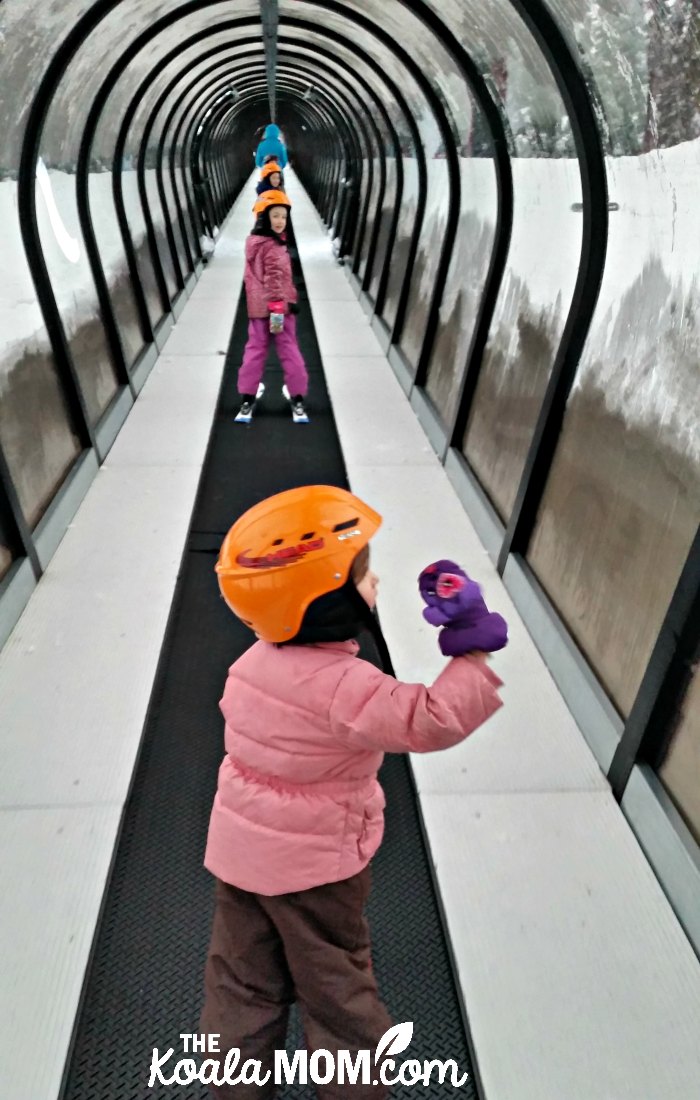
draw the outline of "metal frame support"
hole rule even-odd
[[[366,18],[329,0],[313,0],[318,6],[328,9],[361,26],[364,30],[378,38],[393,53],[415,81],[425,98],[446,141],[446,146],[450,146],[449,135],[449,125],[441,103],[430,83],[414,60],[383,31],[377,32],[377,28]],[[398,344],[404,324],[409,293],[411,272],[418,248],[425,211],[427,192],[427,168],[424,151],[416,127],[415,135],[417,152],[421,153],[418,165],[419,175],[419,193],[415,224],[404,280],[391,336],[391,344]],[[368,66],[386,82],[386,77],[369,57],[355,42],[336,31],[324,28],[325,37],[342,45],[352,52],[360,55]],[[285,17],[283,26],[305,31],[309,25],[304,20]]]
[[[608,773],[608,778],[616,798],[621,799],[634,764],[640,760],[648,761],[656,770],[674,732],[679,709],[679,703],[685,693],[699,655],[700,593],[700,527],[693,542],[672,598]]]
[[[277,56],[277,40],[279,20],[279,5],[278,0],[260,0],[261,19],[263,30],[263,39],[265,50],[265,56],[270,114],[270,120],[275,123],[276,113],[276,78]]]
[[[41,573],[41,566],[30,528],[26,521],[2,446],[0,444],[0,509],[2,509],[3,521],[8,537],[8,549],[14,561],[23,556],[28,558],[35,576],[38,580]]]
[[[608,223],[608,199],[604,155],[594,106],[591,101],[583,72],[571,52],[565,36],[541,0],[510,0],[536,39],[556,80],[571,122],[581,175],[583,218],[581,260],[567,320],[533,434],[498,560],[499,571],[503,573],[509,553],[526,554],[561,431],[568,399],[589,330],[603,277],[607,247]]]
[[[403,161],[397,132],[383,103],[373,90],[367,80],[357,71],[353,71],[347,62],[315,43],[313,52],[325,58],[334,66],[339,66],[356,80],[375,104],[382,115],[392,139],[397,167],[397,189],[394,212],[389,232],[383,268],[379,283],[375,308],[378,313],[383,303],[390,270],[390,260],[397,229],[403,185]],[[422,149],[417,128],[405,100],[396,86],[384,73],[376,72],[365,53],[356,47],[355,52],[367,66],[385,85],[394,98],[410,129],[416,147]],[[280,36],[279,41],[286,49],[294,47],[293,53],[305,45],[294,38]],[[307,53],[303,53],[302,57],[310,60]],[[375,237],[379,231],[378,225],[375,231]],[[284,58],[284,54],[280,53],[280,59]]]
[[[365,114],[380,152],[385,148],[380,130],[370,112],[366,110],[361,91],[374,103],[387,125],[390,134],[394,133],[395,141],[395,148],[398,148],[398,140],[393,130],[387,113],[382,103],[369,86],[357,73],[349,73],[359,86],[360,91],[353,87],[351,81],[332,70],[331,66],[320,62],[313,64],[301,64],[307,59],[302,55],[296,55],[293,62],[284,58],[284,70],[298,71],[313,76],[317,67],[326,73],[326,78],[342,85],[357,102],[361,111]],[[379,157],[382,168],[380,175],[380,186],[376,202],[376,210],[365,267],[364,281],[371,275],[379,223],[379,214],[382,209],[385,189],[386,175],[383,165],[384,157]],[[351,106],[344,95],[341,100],[347,106]],[[280,55],[280,71],[282,71],[282,55]],[[372,192],[368,188],[368,202]]]
[[[159,181],[159,191],[164,168],[163,163],[166,146],[170,140],[167,156],[177,220],[185,249],[190,272],[195,270],[195,260],[192,248],[193,241],[189,235],[177,185],[175,170],[175,161],[178,129],[171,135],[171,125],[178,110],[188,94],[213,72],[221,68],[224,63],[230,63],[239,58],[246,61],[255,54],[246,52],[241,54],[233,52],[245,44],[258,41],[251,39],[244,39],[234,44],[221,44],[208,50],[197,58],[197,67],[212,57],[225,54],[225,57],[198,74],[178,95],[162,124],[157,154]],[[178,73],[166,86],[153,107],[151,117],[154,123],[162,108],[179,83],[187,77],[194,66],[194,63]],[[161,201],[164,205],[164,212],[169,218],[169,211],[165,197],[161,192]],[[198,235],[195,233],[194,242],[199,250]],[[231,71],[231,85],[233,86],[234,71]]]

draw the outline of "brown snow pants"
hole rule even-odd
[[[354,1058],[358,1050],[369,1049],[371,1058],[380,1038],[391,1025],[391,1020],[379,997],[371,965],[369,928],[363,911],[370,889],[371,875],[369,866],[351,878],[300,892],[270,897],[246,892],[217,880],[216,906],[205,974],[205,1002],[200,1021],[200,1034],[219,1034],[219,1053],[208,1053],[202,1057],[219,1058],[222,1068],[227,1050],[240,1047],[240,1060],[234,1074],[239,1075],[245,1059],[259,1060],[264,1071],[274,1069],[273,1050],[285,1048],[289,1009],[294,1000],[299,1004],[309,1058],[314,1050],[349,1050]],[[359,1100],[381,1100],[389,1091],[382,1085],[339,1084],[333,1079],[328,1085],[315,1085],[318,1098],[333,1100],[351,1095]],[[268,1100],[277,1094],[273,1071],[268,1085],[248,1084],[209,1086],[219,1100]]]

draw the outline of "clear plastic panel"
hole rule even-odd
[[[122,240],[115,212],[112,191],[112,171],[89,173],[89,197],[93,220],[93,227],[116,321],[118,326],[123,351],[128,366],[132,366],[144,345],[138,320],[137,309]]]
[[[403,186],[403,193],[383,307],[381,316],[391,330],[395,322],[398,309],[400,295],[406,272],[406,267],[410,245],[415,225],[418,197],[418,178],[416,157],[405,150],[403,160],[404,173]],[[402,148],[415,153],[408,137]]]
[[[357,274],[360,279],[364,278],[377,208],[379,197],[381,181],[380,176],[380,163],[376,155],[371,158],[371,167],[372,179],[367,209],[366,222],[360,246],[360,256]],[[372,140],[374,145],[374,134]]]
[[[454,246],[439,310],[439,320],[429,365],[426,389],[447,426],[455,413],[459,389],[478,316],[493,250],[497,212],[497,189],[493,159],[489,157],[463,157],[459,160],[461,184],[459,221],[455,235]],[[436,168],[446,170],[446,163],[437,161]],[[446,179],[442,189],[448,188]]]
[[[137,170],[131,155],[125,155],[122,162],[121,181],[123,202],[135,254],[140,283],[142,287],[151,324],[154,328],[164,313],[150,252],[138,187]]]
[[[177,82],[165,102],[164,108],[159,111],[157,125],[153,128],[158,140],[161,132],[160,128],[173,103],[190,84],[209,69],[227,58],[238,57],[248,60],[258,59],[264,72],[262,46],[237,47],[231,31],[211,33],[195,45],[180,51],[150,84],[135,112],[130,130],[140,138],[151,116],[156,102],[176,78]],[[95,147],[99,154],[104,148],[106,156],[113,149],[124,112],[141,82],[150,72],[140,55],[127,68],[110,95],[110,110],[104,117],[96,136]],[[172,33],[160,37],[157,42],[157,56],[162,59],[180,45],[178,37],[173,42]],[[242,35],[253,37],[256,33],[256,27],[243,28]],[[222,50],[207,59],[197,60],[213,49]]]
[[[425,212],[421,228],[416,256],[413,266],[405,319],[400,341],[400,348],[415,370],[418,364],[434,286],[449,198],[449,188],[444,161],[434,156],[427,164],[427,195]]]
[[[507,520],[512,508],[544,394],[562,336],[578,272],[581,253],[580,174],[577,160],[568,158],[546,159],[516,158],[512,160],[514,198],[512,240],[463,444],[464,452],[503,519]]]
[[[397,132],[402,156],[406,159],[415,155],[407,124],[400,109],[387,85],[372,67],[364,64],[346,48],[333,43],[333,55],[346,64],[367,82],[384,107],[394,128]],[[369,292],[372,297],[376,298],[386,254],[387,240],[396,201],[397,175],[393,144],[386,133],[386,161],[387,179],[375,259]],[[403,240],[407,249],[415,216],[415,206],[412,215],[410,208],[406,210],[402,201],[399,230],[396,243]],[[287,46],[280,54],[280,61],[287,55],[292,59],[297,55],[314,62],[314,50],[302,47],[300,38],[299,45]],[[407,194],[404,186],[403,200],[410,202],[412,197],[415,204],[416,173],[414,168],[409,170],[414,189]],[[395,297],[401,284],[396,277],[393,282],[399,286],[394,288]],[[347,79],[347,70],[343,67],[338,71]],[[327,59],[322,57],[323,64],[327,64]],[[404,177],[408,171],[404,165]],[[382,130],[386,129],[382,119]],[[399,86],[405,95],[404,88]],[[396,306],[394,301],[394,316]]]
[[[439,210],[447,204],[441,187],[444,182],[439,171],[430,171],[430,160],[443,155],[436,121],[415,81],[390,49],[368,34],[358,32],[357,24],[352,21],[353,7],[348,4],[348,18],[323,11],[323,26],[343,36],[350,45],[356,43],[371,59],[379,72],[386,72],[401,89],[409,104],[418,126],[429,163],[426,215],[421,230],[416,260],[413,268],[408,309],[401,344],[402,351],[415,366],[420,352],[429,302],[426,290],[433,284],[438,255],[435,244]],[[433,80],[438,81],[438,67],[444,51],[422,24],[418,24],[406,9],[394,10],[394,5],[386,3],[376,12],[378,26],[391,34]],[[292,28],[285,25],[285,16],[304,18],[312,25],[318,25],[318,9],[302,0],[280,0],[280,34],[294,33]],[[310,28],[304,34],[305,39],[335,49],[337,45],[320,31]],[[389,291],[389,317],[395,314],[402,280],[394,278]],[[411,181],[418,176],[407,169],[408,190],[405,199],[408,223],[412,226],[416,209],[410,205]],[[398,239],[394,262],[408,249],[410,240],[405,235]],[[372,7],[363,3],[353,8],[366,18]],[[367,165],[364,166],[362,199],[367,183]],[[440,90],[454,100],[452,92],[445,86]],[[464,93],[460,92],[458,102],[464,103]],[[417,181],[412,192],[417,195]],[[451,76],[444,84],[451,84]]]
[[[73,59],[64,76],[46,122],[44,143],[47,155],[52,162],[61,162],[62,158],[71,157],[78,146],[82,135],[84,118],[106,76],[105,58],[115,61],[118,51],[123,53],[128,46],[163,17],[175,14],[188,0],[149,0],[148,5],[141,0],[121,0],[118,6],[105,16]],[[122,85],[123,101],[110,107],[114,118],[121,118],[123,110],[141,79],[151,70],[156,61],[193,34],[208,27],[215,28],[227,14],[224,4],[217,2],[179,19],[144,47],[130,66],[132,81]],[[259,17],[259,4],[254,0],[237,0],[232,17]],[[254,24],[250,33],[260,29],[259,24]],[[64,4],[63,17],[65,24],[66,16]]]
[[[355,236],[352,247],[354,255],[359,245],[361,248],[360,232],[362,228],[362,218],[367,207],[367,220],[368,220],[370,207],[368,201],[368,195],[374,183],[374,179],[370,177],[371,166],[373,165],[373,160],[366,156],[363,156],[361,162],[361,178],[359,191],[358,212]],[[364,232],[368,231],[366,221],[364,227]]]
[[[80,446],[58,378],[51,349],[26,258],[17,215],[17,175],[27,116],[39,83],[52,56],[71,24],[66,22],[65,11],[58,12],[32,0],[5,0],[0,9],[0,30],[2,37],[2,63],[0,67],[0,251],[4,264],[4,276],[0,284],[0,440],[24,516],[31,527],[36,525],[79,453]],[[52,210],[54,221],[66,245],[69,232],[59,224],[58,209]],[[38,183],[39,209],[46,211],[51,192],[44,198]],[[74,19],[86,9],[86,3],[75,3]],[[0,555],[7,565],[7,551],[2,549]]]
[[[172,140],[175,132],[171,129],[169,138],[166,142],[164,149],[165,158],[164,163],[164,172],[166,172],[173,197],[173,214],[179,213],[178,222],[180,233],[184,232],[193,262],[197,254],[197,236],[190,218],[186,194],[187,183],[185,173],[180,165],[179,147],[173,150]],[[171,173],[171,161],[174,165]]]
[[[149,145],[146,156],[145,187],[147,200],[156,240],[156,245],[165,281],[169,300],[173,301],[178,291],[177,279],[165,225],[165,213],[161,202],[157,184],[157,172],[155,156],[156,150]]]
[[[176,11],[184,3],[163,0],[144,6],[142,0],[125,0],[101,21],[70,63],[50,107],[42,136],[41,151],[48,168],[74,173],[87,115],[107,72],[103,58],[113,60],[157,20]],[[116,389],[113,370],[97,317],[96,292],[83,251],[70,274],[79,285],[73,309],[63,316],[90,411],[95,417],[104,407],[110,384]],[[159,60],[189,36],[207,27],[216,28],[222,18],[222,4],[213,4],[174,23],[141,50],[111,93],[94,148],[94,169],[110,168],[115,139],[125,110],[136,88]],[[140,204],[134,199],[135,179],[124,178],[124,189],[132,235],[152,322],[156,323],[164,311],[156,287]],[[151,175],[155,168],[152,163],[147,174],[147,191],[150,197],[158,250],[171,299],[178,288],[165,232],[163,211]],[[257,18],[250,31],[258,29],[259,6],[251,1],[236,5],[236,17],[249,16]],[[75,201],[64,184],[59,191],[66,221],[74,218]],[[138,142],[130,142],[125,154],[126,177],[136,160]],[[56,287],[66,281],[61,269],[56,264],[50,274]],[[101,211],[93,211],[93,223],[101,217]],[[190,58],[195,51],[184,51]]]
[[[10,285],[16,297],[11,322],[2,330],[4,335],[0,364],[0,441],[25,519],[31,528],[36,525],[80,452],[80,443],[72,425],[68,408],[58,377],[49,343],[35,298],[31,297],[33,286],[20,248],[2,255],[13,255],[13,276]],[[7,308],[3,301],[2,312]]]
[[[384,314],[388,324],[393,322],[398,304],[398,297],[405,273],[405,262],[401,264],[401,256],[405,260],[415,219],[417,199],[417,172],[415,162],[415,150],[405,118],[387,85],[374,68],[363,63],[355,53],[337,43],[326,40],[325,49],[331,48],[334,55],[358,73],[370,86],[384,106],[397,133],[404,162],[404,185],[400,215],[385,302]],[[387,185],[381,217],[382,221],[369,294],[376,297],[386,252],[386,241],[395,203],[396,187],[396,166],[393,160],[393,145],[387,136]],[[301,56],[313,62],[315,56],[313,48],[305,48],[306,36],[292,28],[286,27],[283,35],[294,40],[294,44],[284,45],[279,58]],[[419,92],[406,73],[396,82],[406,100],[412,104],[414,116],[425,119],[425,105]],[[347,79],[347,70],[341,66],[338,73]],[[325,64],[329,61],[325,57],[319,59]]]
[[[389,138],[386,124],[379,109],[353,75],[339,66],[337,79],[320,69],[317,82],[337,93],[344,113],[347,109],[344,104],[349,103],[353,113],[362,117],[371,146],[372,184],[367,213],[367,221],[361,245],[361,253],[357,273],[360,278],[364,277],[369,253],[380,190],[380,162],[378,154],[377,135],[378,129],[384,152],[389,148]],[[301,51],[297,48],[295,53],[288,49],[280,53],[280,67],[283,72],[285,60],[293,68],[296,59],[303,59],[306,64],[314,62],[313,50]],[[314,80],[310,75],[309,86],[312,96]],[[367,68],[359,63],[364,75]],[[370,161],[366,160],[365,166],[368,171]],[[354,67],[358,67],[358,60],[354,58]],[[340,48],[339,55],[347,53]],[[382,95],[387,96],[385,87]],[[363,198],[367,191],[363,188]]]
[[[23,138],[30,109],[41,80],[58,48],[80,17],[92,6],[93,0],[69,0],[60,4],[47,4],[45,0],[4,0],[0,5],[0,32],[2,39],[0,73],[0,169],[11,177],[15,176],[19,166]]]
[[[213,176],[211,167],[209,175],[201,176],[198,169],[195,179],[190,166],[190,156],[193,140],[196,135],[194,123],[200,118],[205,100],[205,94],[200,89],[188,94],[185,100],[178,109],[171,124],[171,132],[174,140],[177,133],[178,149],[176,153],[176,164],[184,163],[184,170],[181,174],[184,182],[181,199],[190,230],[198,241],[202,232],[213,233],[215,220],[212,203],[212,188]],[[248,163],[252,166],[255,141],[251,133]],[[189,199],[193,205],[191,210]]]
[[[163,150],[166,155],[163,165],[162,182],[166,206],[165,214],[171,225],[179,264],[182,275],[186,279],[190,271],[190,265],[177,213],[172,179],[167,158],[167,150]]]
[[[454,60],[428,26],[408,9],[400,0],[344,0],[343,7],[347,9],[349,19],[354,14],[365,19],[370,17],[380,32],[387,35],[397,47],[407,53],[434,85],[454,123],[454,136],[460,145],[468,140],[470,111],[467,102],[468,98],[462,76]],[[389,52],[387,47],[380,47],[384,53]],[[444,150],[437,150],[438,155],[444,155]],[[322,21],[326,24],[326,12]],[[365,39],[363,31],[362,40],[364,45]]]
[[[162,104],[154,121],[152,139],[156,144],[162,140],[164,127],[172,114],[163,148],[163,176],[170,217],[183,271],[187,264],[170,172],[170,156],[177,124],[188,104],[196,95],[196,89],[215,82],[218,88],[225,79],[233,98],[238,98],[241,91],[245,91],[246,78],[239,82],[235,69],[255,63],[262,67],[261,45],[232,47],[229,34],[208,39],[198,47],[199,52],[216,48],[215,54],[193,66],[185,74],[184,69],[194,55],[192,50],[185,51],[176,69],[172,64],[167,67],[141,109],[136,114],[133,125],[135,132],[142,132],[157,102],[178,73],[183,73]],[[192,233],[184,195],[183,174],[176,156],[175,181],[191,250],[197,250],[197,235]],[[182,106],[177,110],[177,103],[185,96]],[[227,49],[220,49],[225,44]]]
[[[174,175],[177,192],[191,251],[196,256],[201,227],[193,225],[187,194],[194,195],[188,167],[182,169],[182,155],[184,136],[187,128],[185,119],[189,117],[192,104],[198,101],[206,84],[216,78],[216,73],[206,76],[201,75],[213,64],[231,65],[236,52],[228,51],[197,66],[180,81],[167,98],[160,110],[154,128],[154,139],[160,140],[163,125],[170,119],[164,147],[163,166],[164,178],[167,182],[166,189],[169,195],[172,182],[170,170],[173,142],[177,141],[174,159]],[[174,201],[170,208],[173,219],[177,215]],[[235,87],[232,80],[229,87]],[[180,230],[178,221],[178,239]]]
[[[183,161],[185,141],[188,130],[188,121],[191,115],[191,104],[197,93],[191,93],[176,111],[170,126],[171,141],[177,142],[174,159],[176,167],[175,180],[189,237],[196,254],[199,247],[199,240],[203,230],[202,215],[195,208],[197,203],[202,201],[201,185],[195,186],[188,158]]]
[[[386,162],[390,147],[390,141],[386,125],[376,106],[364,97],[366,107],[374,122],[381,144],[377,148],[377,134],[373,127],[371,131],[373,144],[378,153],[374,158],[373,167],[373,189],[368,212],[368,224],[362,245],[361,260],[359,274],[362,279],[366,277],[371,245],[377,218],[381,218],[381,210],[379,206],[382,181],[382,172],[385,168]],[[381,201],[386,202],[386,194]]]
[[[40,161],[36,202],[37,218],[42,250],[92,426],[97,424],[118,388],[117,376],[107,344],[98,305],[94,284],[83,241],[77,210],[76,177],[70,165],[66,170],[48,169]]]
[[[697,2],[692,0],[550,0],[550,6],[579,55],[598,105],[602,131],[608,152],[614,156],[638,155],[656,148],[669,148],[700,137],[700,66],[698,60],[698,38],[700,31]]]
[[[163,165],[163,185],[167,196],[171,196],[169,206],[164,209],[157,186],[155,167],[162,126],[156,125],[151,131],[148,144],[147,159],[154,167],[152,177],[147,172],[147,190],[149,198],[149,206],[155,229],[159,255],[171,298],[175,284],[175,275],[170,247],[166,235],[166,215],[174,235],[182,272],[186,272],[188,265],[182,242],[180,229],[172,194],[169,164],[169,141],[164,148]],[[170,133],[173,137],[179,121],[193,104],[202,105],[210,95],[212,106],[218,107],[228,90],[229,80],[222,74],[217,81],[215,73],[202,79],[192,88],[193,77],[209,66],[205,62],[205,66],[198,66],[179,83],[176,90],[169,96],[159,113],[159,120],[166,121],[171,109],[184,90],[189,89],[181,106],[176,112],[170,128]],[[141,132],[135,120],[130,129],[129,148],[139,149],[141,144]],[[168,81],[163,80],[157,92],[149,97],[152,106],[158,98],[158,93],[167,86]],[[214,84],[211,91],[206,90],[213,80]],[[143,117],[144,124],[147,116],[145,111]],[[226,84],[226,92],[221,91]]]
[[[585,53],[608,128],[610,146],[622,155],[607,157],[609,196],[612,204],[606,265],[601,291],[567,411],[528,557],[535,572],[623,714],[631,707],[700,518],[700,388],[697,369],[700,358],[697,183],[700,173],[700,118],[688,109],[700,87],[700,39],[689,5],[565,3],[559,0],[553,6],[569,35]]]
[[[264,76],[264,59],[259,45],[232,48],[230,31],[211,35],[198,44],[183,51],[162,72],[149,90],[130,127],[127,149],[132,156],[138,155],[144,130],[156,104],[178,74],[183,74],[160,108],[149,137],[148,156],[150,163],[154,164],[164,125],[173,107],[186,89],[194,85],[203,88],[217,80],[217,72],[222,83],[226,67],[231,68],[237,59],[243,64],[255,63]],[[176,278],[166,234],[166,218],[170,220],[181,271],[187,271],[188,264],[172,194],[169,169],[162,176],[169,206],[164,210],[154,181],[147,183],[150,209],[155,228],[159,255],[171,298],[175,294]],[[202,53],[217,49],[217,54],[196,64],[192,64]],[[133,84],[132,73],[128,70],[123,79]],[[194,89],[187,98],[188,103],[195,94]],[[250,27],[250,36],[254,36],[256,28]]]
[[[180,235],[174,205],[167,211],[163,208],[157,184],[157,153],[160,140],[160,127],[154,126],[151,130],[145,156],[145,183],[149,209],[155,234],[158,254],[169,298],[173,300],[179,288],[166,230],[166,214],[170,220],[170,226],[177,242]],[[145,100],[144,108],[135,117],[130,127],[125,149],[125,155],[129,164],[136,165],[141,149],[144,127],[160,94],[172,80],[177,70],[173,64],[164,71]],[[147,249],[146,228],[143,209],[140,205],[128,215],[131,233],[140,255],[140,265],[146,268],[152,268],[150,254]],[[184,251],[180,246],[180,258],[181,270],[188,268]],[[156,277],[150,270],[146,278],[154,285]],[[164,170],[164,184],[169,175],[169,168]],[[165,119],[165,111],[158,114]],[[190,83],[186,77],[182,84]],[[191,51],[184,51],[189,55]]]
[[[475,60],[498,106],[511,142],[514,202],[511,242],[464,444],[465,453],[500,514],[507,519],[514,500],[537,417],[568,314],[579,265],[581,242],[581,219],[572,212],[572,205],[580,199],[579,177],[570,123],[554,78],[537,43],[508,0],[494,0],[486,6],[473,0],[445,0],[445,4],[429,3]],[[458,354],[465,358],[491,254],[483,233],[491,233],[495,214],[495,191],[484,192],[483,165],[475,158],[461,164],[467,192],[483,198],[466,216],[473,224],[467,239],[477,241],[477,252],[471,256],[472,278],[463,277],[461,291],[468,304],[464,314],[467,324]],[[467,152],[483,157],[486,122],[476,115]],[[455,390],[463,367],[458,363],[450,391],[433,394],[442,412],[454,413]],[[542,242],[552,235],[557,242],[557,251],[543,255]],[[473,171],[479,175],[475,182],[468,178]],[[427,389],[433,385],[432,368]]]
[[[397,178],[396,161],[394,157],[388,153],[385,162],[386,178],[385,189],[382,206],[380,213],[380,221],[369,291],[371,299],[376,300],[381,276],[387,256],[388,240],[391,224],[395,211],[397,188]]]
[[[446,419],[452,414],[491,255],[496,209],[494,168],[481,160],[490,153],[484,121],[468,96],[461,70],[420,20],[410,15],[401,3],[354,1],[344,6],[362,15],[369,15],[424,65],[460,130],[455,135],[462,158],[463,193],[460,224],[441,307],[440,322],[429,369],[428,390]],[[569,235],[563,243],[562,263],[550,282],[557,287],[543,311],[535,311],[528,286],[509,263],[496,311],[481,391],[477,395],[479,435],[475,462],[484,474],[496,499],[515,492],[537,412],[565,322],[580,254],[580,218],[562,225]],[[496,0],[488,6],[451,0],[431,6],[475,58],[500,106],[518,156],[560,159],[572,153],[571,131],[558,89],[533,37],[506,0]],[[402,347],[414,364],[419,354],[438,254],[433,244],[444,221],[448,192],[444,164],[431,166],[431,194],[412,287]],[[529,227],[544,214],[537,190],[551,191],[548,181],[535,171],[516,180],[512,257],[521,265],[534,236]],[[543,327],[545,340],[537,349],[536,375],[519,371],[522,349],[508,337],[521,324],[527,344],[531,330]],[[511,443],[507,463],[495,440],[504,410],[518,410],[521,397],[525,398],[531,422],[503,428]],[[578,198],[575,175],[573,195],[570,186],[564,194],[566,209]],[[494,381],[503,405],[493,400]],[[439,160],[445,151],[438,146],[435,151]]]
[[[472,131],[473,105],[462,75],[455,62],[429,28],[399,3],[361,3],[353,1],[345,6],[362,15],[372,14],[381,28],[411,56],[431,82],[445,109],[453,140],[461,151],[467,148]],[[424,333],[435,285],[440,255],[436,242],[442,242],[449,200],[449,185],[446,169],[444,144],[433,117],[434,132],[425,150],[428,161],[428,199],[409,294],[406,319],[399,346],[415,368],[421,353]],[[433,381],[434,392],[450,391],[454,377],[454,358],[452,348],[454,310],[457,297],[448,289],[440,332],[440,346],[435,348],[434,354],[441,367]],[[473,227],[465,220],[461,220],[454,247],[462,262],[469,255],[467,238],[459,239]],[[457,260],[452,265],[453,283],[460,275]]]
[[[508,0],[490,0],[487,5],[478,0],[426,0],[427,4],[465,47],[488,84],[492,96],[499,107],[512,137],[513,153],[519,157],[574,157],[575,153],[570,122],[554,77],[535,38]]]

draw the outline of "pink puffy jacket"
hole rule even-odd
[[[258,641],[231,667],[220,706],[225,719],[225,757],[221,766],[209,830],[204,866],[217,877],[244,890],[267,895],[295,892],[349,877],[363,869],[379,847],[383,833],[384,795],[376,777],[385,752],[425,752],[453,746],[483,723],[502,705],[496,690],[502,683],[482,659],[467,655],[452,659],[431,687],[400,682],[358,657],[356,641],[281,647]]]
[[[244,279],[246,293],[248,316],[252,319],[260,319],[269,317],[269,303],[279,301],[284,302],[284,312],[289,313],[289,303],[296,303],[298,295],[293,281],[291,261],[287,247],[270,237],[251,235],[246,240],[245,253],[246,261]]]

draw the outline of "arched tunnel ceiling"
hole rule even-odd
[[[59,164],[70,158],[79,144],[87,110],[109,71],[104,60],[114,62],[142,38],[142,45],[114,86],[96,136],[95,156],[108,156],[110,120],[118,118],[139,83],[171,53],[177,54],[151,85],[133,125],[138,132],[151,105],[176,72],[206,67],[197,59],[217,47],[245,50],[237,44],[244,34],[258,40],[260,71],[268,76],[267,101],[274,113],[275,89],[268,84],[284,41],[298,40],[312,55],[315,47],[334,50],[352,65],[358,65],[357,48],[368,58],[373,73],[365,68],[365,77],[374,81],[385,72],[404,90],[420,123],[427,114],[401,56],[410,56],[429,79],[445,106],[457,144],[466,143],[475,107],[456,60],[455,45],[471,60],[476,77],[483,76],[510,135],[515,126],[500,98],[499,71],[507,51],[509,68],[531,85],[531,99],[545,115],[562,114],[561,96],[537,43],[516,10],[520,0],[492,0],[488,5],[450,0],[444,3],[391,0],[283,0],[278,4],[270,0],[183,0],[153,3],[142,0],[100,0],[48,6],[22,0],[6,0],[2,7],[2,23],[22,46],[4,59],[0,80],[0,103],[17,103],[17,117],[1,119],[0,160],[7,169],[19,164],[19,142],[29,106],[51,59],[57,76],[61,57],[68,57],[72,41],[79,43],[54,89],[45,82],[46,114],[40,152],[48,162]],[[557,0],[561,18],[576,19],[578,4],[575,0]],[[3,95],[3,84],[14,89],[11,96]],[[21,20],[21,38],[15,33]]]
[[[73,0],[50,4],[37,0],[5,0],[0,9],[0,167],[10,175],[18,169],[22,134],[32,101],[51,62],[56,65],[85,28],[87,34],[55,88],[44,84],[46,117],[41,152],[50,162],[59,164],[77,148],[87,106],[103,81],[107,66],[147,30],[155,31],[113,90],[110,103],[114,117],[131,90],[169,51],[208,29],[215,34],[184,48],[172,67],[188,68],[206,48],[239,38],[231,23],[241,20],[261,44],[260,66],[267,79],[266,113],[274,117],[276,88],[269,82],[277,63],[278,36],[297,37],[310,49],[330,43],[329,31],[346,39],[350,53],[357,44],[397,83],[406,78],[396,50],[404,47],[430,79],[447,108],[455,138],[464,144],[475,107],[457,63],[459,49],[470,61],[498,109],[511,153],[526,151],[531,127],[541,124],[556,130],[559,146],[572,154],[575,122],[555,77],[559,59],[547,46],[548,28],[555,22],[572,54],[587,65],[589,89],[596,99],[605,141],[612,147],[638,153],[643,136],[640,126],[634,135],[624,121],[631,103],[642,117],[644,81],[637,78],[637,68],[646,64],[641,52],[627,56],[628,79],[615,85],[605,74],[619,62],[619,44],[613,34],[594,35],[588,0],[488,0],[265,0]],[[101,123],[95,145],[96,156],[107,156],[108,123]],[[650,18],[665,8],[661,0],[648,4]],[[143,107],[169,78],[164,71]],[[344,49],[335,37],[332,48]]]
[[[517,119],[509,117],[501,70],[489,55],[496,35],[491,25],[465,24],[459,5],[438,6],[421,0],[360,3],[356,0],[182,0],[174,4],[146,4],[144,0],[98,0],[81,13],[43,70],[27,120],[19,170],[26,249],[37,256],[37,278],[43,280],[40,242],[33,221],[34,176],[39,156],[47,167],[70,170],[77,163],[82,180],[88,166],[121,173],[124,163],[145,166],[183,140],[206,176],[205,159],[216,146],[216,157],[230,156],[221,140],[237,145],[236,119],[245,117],[246,141],[254,145],[255,127],[276,114],[277,102],[323,138],[327,148],[370,161],[408,143],[423,158],[444,158],[446,167],[445,242],[454,239],[462,208],[459,158],[465,154],[488,158],[499,229],[491,276],[495,293],[510,239],[512,184],[509,157],[516,152]],[[571,100],[571,80],[562,79],[555,63],[551,68],[515,8],[526,7],[528,21],[553,29],[540,0],[495,0],[503,19],[502,38],[533,86],[530,105],[546,101],[546,114],[566,121],[565,100]],[[605,242],[605,204],[583,195],[583,233]],[[561,138],[584,159],[598,154],[596,126],[590,126],[588,149],[575,113]],[[462,260],[443,242],[435,275],[440,286],[450,263]],[[600,257],[595,268],[581,269],[581,278],[593,286],[600,277]],[[581,168],[604,196],[604,172]],[[584,115],[590,106],[585,88],[580,96]],[[159,277],[161,301],[167,302],[168,289]],[[537,32],[546,50],[546,33]],[[18,0],[8,0],[15,15]],[[423,357],[418,376],[427,368]],[[62,339],[56,324],[53,338]]]

